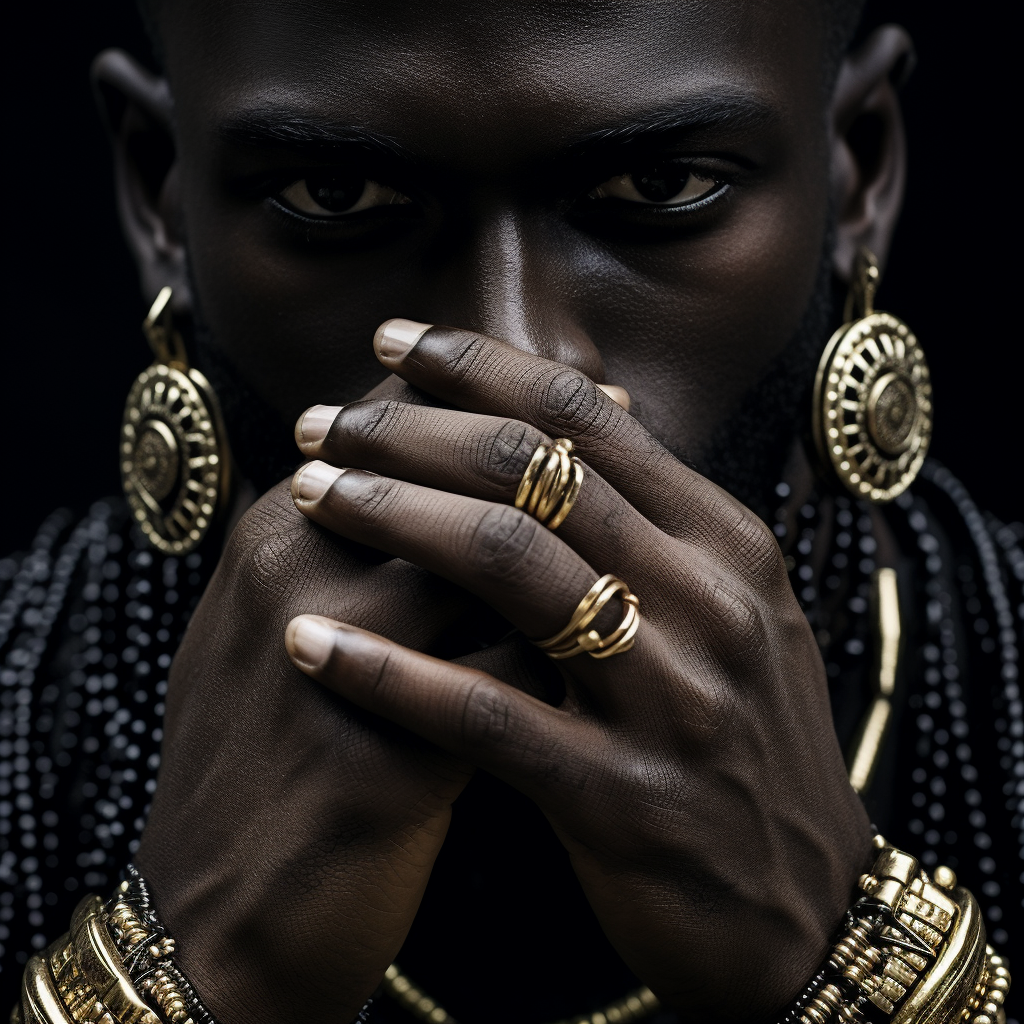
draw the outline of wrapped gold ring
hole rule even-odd
[[[632,647],[640,621],[638,597],[630,592],[624,581],[609,573],[598,580],[580,602],[566,627],[553,637],[534,643],[553,659],[562,660],[585,652],[599,659],[627,651]],[[619,625],[607,636],[602,638],[597,631],[589,628],[590,624],[605,606],[617,593],[625,608],[625,613]]]
[[[515,507],[522,509],[553,531],[565,520],[579,493],[584,475],[583,465],[572,455],[573,447],[572,441],[562,438],[553,442],[540,444],[534,452],[520,483],[515,499]]]

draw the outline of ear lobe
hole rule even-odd
[[[124,234],[138,266],[143,297],[149,303],[166,284],[174,289],[175,313],[185,314],[191,309],[186,268],[176,150],[172,126],[172,100],[167,80],[148,71],[123,50],[106,50],[94,59],[91,75],[96,101],[113,148],[118,213]]]
[[[884,266],[902,203],[906,174],[906,141],[897,91],[913,66],[914,54],[912,42],[905,29],[889,24],[874,31],[859,48],[844,59],[837,80],[831,108],[832,166],[831,171],[837,234],[833,258],[834,271],[840,278],[849,282],[858,249],[866,245]]]

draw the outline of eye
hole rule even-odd
[[[715,179],[697,171],[691,166],[676,162],[666,162],[651,166],[639,172],[633,172],[611,178],[589,193],[590,199],[616,199],[639,204],[671,207],[688,205],[707,197],[719,189],[722,183]]]
[[[408,197],[389,187],[355,173],[347,173],[336,171],[325,171],[309,175],[294,182],[278,194],[277,198],[296,211],[308,216],[324,218],[337,218],[371,208],[411,203]]]

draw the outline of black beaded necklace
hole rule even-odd
[[[913,564],[919,579],[910,598],[920,594],[924,620],[909,642],[920,646],[907,660],[921,664],[914,680],[904,680],[905,703],[900,740],[905,770],[889,784],[909,789],[906,846],[919,852],[922,864],[929,868],[941,863],[982,877],[976,892],[996,946],[1008,943],[1004,906],[1012,913],[1019,905],[996,879],[1018,873],[1024,836],[1024,726],[1018,679],[1019,631],[1024,608],[1019,599],[1024,570],[1020,526],[1008,527],[982,515],[963,486],[949,471],[931,461],[921,476],[954,505],[975,549],[981,571],[956,556],[937,521],[928,493],[905,493],[894,504],[891,520],[902,541],[920,554]],[[843,495],[833,498],[835,531],[823,559],[817,544],[823,501],[815,497],[802,506],[797,517],[797,538],[787,562],[794,591],[821,645],[841,736],[863,710],[863,702],[851,702],[857,688],[835,684],[851,677],[868,678],[872,644],[870,614],[871,580],[877,549],[870,507]],[[982,785],[972,742],[971,699],[990,717],[1002,778],[1001,786]],[[999,658],[998,679],[991,694],[964,692],[964,633],[973,633],[981,653]],[[986,826],[995,817],[1017,828],[1017,851],[998,847]],[[778,510],[774,531],[782,544],[787,540],[786,511]],[[1016,630],[1009,589],[1015,582],[1018,594]],[[789,486],[780,484],[776,492],[781,499],[789,497]],[[813,565],[816,554],[823,564],[819,573]],[[954,617],[962,607],[966,622]]]

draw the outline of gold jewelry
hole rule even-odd
[[[122,484],[131,513],[150,543],[165,554],[183,555],[198,547],[226,501],[230,461],[224,427],[215,393],[206,378],[188,363],[183,340],[170,321],[171,287],[162,288],[142,326],[156,359],[136,378],[127,400],[122,424],[120,449]]]
[[[876,859],[872,870],[858,881],[861,897],[846,915],[844,928],[827,961],[784,1019],[802,1024],[854,1024],[883,1015],[892,1024],[994,1024],[1005,1021],[1003,1005],[1011,980],[1006,964],[985,941],[985,930],[977,901],[969,891],[956,885],[956,874],[946,866],[936,868],[931,879],[913,856],[895,849],[880,836],[874,836]]]
[[[844,315],[845,323],[833,334],[820,360],[815,379],[812,412],[812,434],[821,469],[856,496],[880,504],[892,501],[912,483],[925,460],[932,433],[932,394],[928,367],[923,352],[908,325],[889,313],[874,310],[873,303],[880,276],[876,257],[864,248],[858,257]]]
[[[24,976],[21,1011],[24,1024],[81,1024],[98,1021],[114,1021],[135,1024],[184,1024],[191,1021],[183,998],[170,978],[156,980],[148,987],[161,1012],[155,1012],[138,991],[128,974],[111,933],[103,902],[98,895],[89,895],[80,902],[74,913],[70,931],[28,962]]]
[[[133,865],[128,868],[129,880],[122,882],[108,902],[91,893],[80,902],[73,915],[70,931],[28,962],[23,976],[22,999],[11,1018],[14,1024],[217,1024],[175,962],[175,943],[153,912],[147,886]]]
[[[854,1024],[883,1019],[892,1024],[1005,1024],[1004,1004],[1012,981],[1006,963],[985,941],[985,928],[977,901],[948,867],[937,867],[930,878],[916,859],[874,836],[876,857],[872,869],[857,882],[861,895],[846,914],[842,931],[828,958],[783,1017],[788,1024]],[[176,944],[157,917],[146,883],[132,864],[127,876],[106,904],[96,895],[85,896],[73,915],[70,932],[30,959],[24,971],[21,1000],[10,1015],[12,1024],[217,1024],[175,962]],[[383,990],[420,1019],[435,1024],[457,1024],[443,1008],[415,986],[393,963],[384,976]],[[661,1006],[656,996],[645,986],[589,1016],[574,1017],[571,1024],[623,1024],[642,1020]]]
[[[553,531],[565,520],[579,493],[584,475],[583,465],[572,455],[573,445],[571,441],[563,438],[555,440],[552,444],[542,443],[536,449],[521,480],[515,499],[515,507],[522,509]]]
[[[551,657],[557,660],[569,658],[585,652],[599,659],[627,651],[632,647],[639,624],[639,598],[630,592],[624,581],[608,573],[598,580],[580,602],[565,628],[549,639],[534,642]],[[596,631],[588,628],[593,620],[617,593],[625,607],[625,614],[618,627],[604,639]]]
[[[860,898],[847,913],[841,934],[832,947],[827,960],[783,1019],[792,1024],[860,1024],[882,1018],[893,1024],[1005,1024],[1004,1003],[1012,980],[1004,960],[987,944],[979,906],[969,890],[958,888],[953,870],[939,866],[930,878],[915,858],[889,845],[880,835],[874,838],[876,857],[872,870],[859,879]],[[385,976],[382,990],[418,1019],[434,1024],[457,1024],[449,1014],[392,964]],[[623,1024],[642,1020],[661,1007],[656,995],[645,987],[587,1016],[578,1016],[558,1024]]]
[[[420,989],[401,971],[397,964],[392,964],[387,970],[381,989],[413,1016],[430,1024],[458,1024],[455,1018]],[[651,990],[644,986],[588,1015],[573,1016],[570,1020],[561,1020],[556,1024],[633,1024],[646,1018],[661,1006],[660,1002]]]
[[[870,785],[882,751],[882,744],[892,716],[892,701],[899,662],[901,627],[897,571],[891,568],[879,568],[872,575],[872,601],[876,615],[875,634],[875,667],[872,680],[873,695],[872,700],[855,735],[849,759],[849,777],[852,788],[862,794]]]

